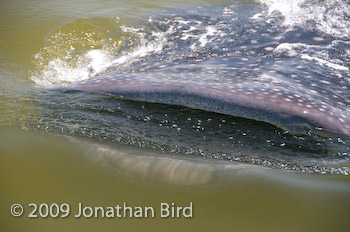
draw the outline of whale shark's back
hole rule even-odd
[[[118,97],[133,100],[179,105],[236,116],[254,119],[271,123],[290,128],[295,127],[306,126],[310,129],[325,130],[346,135],[350,135],[350,116],[337,107],[327,104],[327,100],[322,101],[319,96],[314,97],[309,91],[302,91],[292,86],[287,89],[271,85],[262,84],[258,82],[241,82],[235,83],[228,81],[223,83],[219,81],[205,80],[205,77],[198,75],[186,74],[185,79],[178,77],[181,75],[164,74],[154,73],[150,74],[144,73],[136,74],[125,74],[85,81],[64,89],[86,91],[98,93],[114,95]]]

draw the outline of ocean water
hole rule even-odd
[[[161,230],[199,229],[205,231],[213,229],[247,231],[330,231],[348,231],[347,214],[350,208],[349,194],[350,150],[349,141],[350,61],[350,2],[342,0],[308,1],[304,0],[220,1],[72,1],[9,1],[0,3],[0,130],[1,186],[1,222],[6,231],[37,230],[60,230],[68,228],[83,230],[126,228]],[[196,86],[240,86],[254,94],[265,94],[271,98],[284,98],[285,103],[299,101],[301,110],[317,109],[320,114],[336,116],[336,121],[329,120],[321,127],[297,118],[279,124],[255,111],[256,117],[250,117],[243,111],[230,115],[213,112],[213,103],[204,101],[197,109],[186,107],[196,104],[185,98],[183,105],[165,104],[151,96],[124,99],[117,96],[81,91],[59,91],[86,81],[119,76],[136,85],[141,82],[180,83]],[[82,202],[92,205],[114,205],[125,201],[133,205],[159,205],[162,201],[186,204],[193,202],[196,215],[190,219],[91,219],[29,219],[24,216],[17,218],[10,215],[10,206],[15,203],[69,203],[73,205]]]

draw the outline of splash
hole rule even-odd
[[[348,1],[340,0],[326,0],[322,1],[316,0],[261,0],[259,1],[268,6],[268,11],[269,15],[280,12],[284,17],[284,25],[289,26],[299,26],[308,25],[310,28],[315,27],[321,32],[340,38],[349,38],[350,34],[350,5]]]
[[[65,86],[69,84],[85,80],[104,72],[109,67],[125,66],[139,59],[152,53],[156,53],[161,51],[166,40],[163,32],[157,32],[153,31],[151,35],[148,35],[145,29],[122,25],[117,18],[114,22],[110,19],[103,19],[110,23],[104,28],[93,24],[96,19],[90,19],[88,20],[78,20],[63,27],[57,30],[50,35],[47,43],[34,58],[34,64],[35,68],[29,72],[30,79],[40,86],[50,87],[59,86]]]

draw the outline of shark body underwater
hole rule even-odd
[[[291,25],[284,24],[287,16],[276,11],[268,13],[269,9],[264,5],[253,3],[249,4],[237,2],[230,5],[224,4],[203,6],[190,10],[183,10],[161,13],[151,19],[135,23],[137,34],[129,40],[144,41],[132,51],[126,44],[115,57],[116,62],[108,67],[104,72],[86,80],[70,84],[64,87],[54,88],[67,94],[73,91],[95,93],[114,96],[121,100],[130,100],[138,102],[158,103],[166,105],[176,105],[265,122],[276,125],[291,134],[290,139],[300,139],[295,135],[313,133],[341,137],[340,142],[346,141],[350,134],[350,70],[350,44],[349,37],[343,33],[331,33],[310,25],[318,24],[318,18]],[[317,147],[323,143],[327,144],[327,139],[317,138]],[[334,153],[341,153],[349,148],[345,145]],[[143,55],[141,49],[152,50]],[[310,148],[309,155],[318,152]],[[280,143],[282,148],[289,141]],[[263,140],[271,141],[268,137]],[[267,150],[272,153],[276,150]]]

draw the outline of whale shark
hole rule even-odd
[[[269,12],[265,5],[254,3],[237,3],[203,5],[192,9],[173,9],[161,11],[149,18],[141,18],[132,23],[121,21],[110,33],[121,35],[118,50],[109,56],[105,54],[103,48],[88,50],[80,56],[75,68],[66,63],[72,61],[69,55],[62,60],[53,59],[33,80],[49,88],[49,92],[39,89],[42,120],[40,131],[86,137],[98,140],[136,146],[173,154],[199,155],[204,157],[257,164],[274,168],[322,173],[349,173],[350,99],[350,43],[344,33],[332,33],[319,27],[313,27],[319,18],[301,23],[286,23],[286,17],[277,11]],[[61,43],[61,36],[53,36],[52,45]],[[51,50],[50,43],[40,56],[46,57],[45,51]],[[343,28],[330,28],[336,30]]]
[[[242,5],[237,3],[229,6],[202,7],[192,11],[174,12],[142,23],[136,31],[141,41],[146,41],[133,51],[126,47],[116,55],[115,60],[105,71],[86,80],[70,84],[62,89],[83,91],[111,95],[125,99],[183,106],[267,122],[297,133],[310,129],[316,133],[325,133],[329,132],[350,136],[350,122],[349,59],[340,52],[350,50],[349,42],[341,38],[301,25],[292,25],[284,26],[282,16],[278,14],[261,14],[267,10],[263,5]]]

